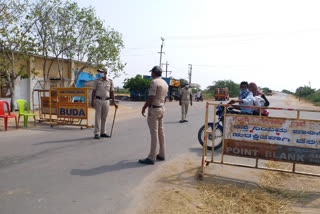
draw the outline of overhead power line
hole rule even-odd
[[[320,28],[313,28],[311,29],[304,29],[288,32],[273,32],[255,33],[233,34],[227,34],[205,35],[199,35],[191,36],[187,35],[177,36],[166,36],[166,40],[203,40],[223,38],[243,38],[243,40],[234,40],[230,42],[234,42],[238,43],[241,42],[245,42],[257,39],[260,39],[267,36],[284,36],[288,35],[304,33],[313,32],[319,32],[320,34]],[[174,47],[190,47],[194,46],[195,47],[213,45],[222,45],[220,44],[224,42],[213,42],[215,43],[186,44],[166,44],[167,46]],[[156,47],[155,47],[149,46],[151,47],[126,47],[125,50],[156,50]],[[164,40],[162,36],[161,38]]]
[[[320,32],[320,28],[311,28],[309,29],[299,29],[294,31],[288,32],[270,32],[254,33],[250,33],[230,34],[226,34],[206,35],[198,35],[190,36],[186,35],[180,36],[166,36],[166,39],[169,40],[180,40],[199,39],[204,39],[223,38],[231,38],[248,37],[267,36],[277,35],[275,36],[283,35],[288,35],[300,33],[315,32]]]
[[[168,66],[169,65],[171,64],[168,64],[168,61],[166,63],[162,63],[162,65],[166,65],[166,72],[165,70],[166,74],[166,79],[167,77],[167,73],[169,72],[171,75],[172,71],[168,71]]]

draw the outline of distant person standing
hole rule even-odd
[[[107,70],[108,69],[104,68],[96,70],[101,73],[100,74],[100,78],[96,79],[94,83],[92,94],[92,108],[95,108],[95,121],[94,138],[96,139],[100,139],[100,137],[110,137],[110,136],[106,134],[106,122],[109,109],[109,100],[112,99],[114,104],[115,108],[119,108],[115,101],[114,94],[114,89],[113,82],[112,80],[107,78]]]
[[[166,101],[166,97],[168,92],[168,84],[161,78],[162,70],[160,66],[154,66],[151,71],[152,80],[150,85],[149,94],[148,98],[142,109],[141,113],[145,118],[145,111],[148,107],[148,114],[147,121],[151,136],[151,145],[150,152],[147,158],[139,160],[139,163],[144,164],[154,164],[154,161],[157,160],[161,161],[165,160],[165,137],[163,125],[163,119],[165,110],[164,105]],[[158,141],[160,146],[158,155],[156,150]]]
[[[192,107],[192,91],[190,87],[189,89],[189,85],[187,82],[184,87],[181,89],[180,96],[179,104],[181,107],[181,120],[179,122],[181,123],[188,122],[188,120],[186,120],[187,115],[188,111],[189,103]]]

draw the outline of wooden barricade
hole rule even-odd
[[[293,113],[294,117],[277,117],[256,115],[227,114],[226,109],[229,105],[215,104],[207,102],[206,109],[204,139],[201,170],[198,178],[202,178],[205,167],[212,163],[262,169],[316,176],[320,176],[319,174],[296,171],[296,164],[320,165],[320,119],[317,120],[310,116],[311,119],[301,119],[301,113],[306,115],[311,113],[320,115],[320,111],[315,110],[295,109],[260,107],[260,113],[262,109],[279,110]],[[209,158],[207,149],[208,141],[208,135],[215,136],[215,127],[212,131],[208,131],[209,106],[213,106],[214,117],[213,118],[213,124],[217,123],[215,113],[218,106],[225,106],[224,111],[223,134],[223,142],[221,156],[221,160],[215,160],[214,153],[214,145],[213,147]],[[269,160],[282,162],[286,162],[292,164],[291,170],[268,168],[259,166],[259,160]],[[234,156],[252,159],[253,165],[248,165],[237,163],[224,162],[224,156]],[[214,137],[212,137],[212,146],[214,143]]]

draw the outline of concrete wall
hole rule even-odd
[[[31,110],[33,108],[32,103],[32,93],[33,89],[36,84],[38,80],[38,78],[33,80],[32,78],[22,79],[21,80],[20,78],[15,81],[15,101],[14,99],[15,104],[15,108],[17,111],[17,107],[16,100],[21,99],[28,101]],[[34,95],[34,100],[35,104],[39,104],[37,92]],[[8,102],[10,107],[11,98],[1,98],[1,100],[4,100]],[[38,85],[37,89],[41,89],[40,85]],[[43,78],[39,78],[40,80]]]
[[[45,73],[46,79],[55,78],[60,78],[59,70],[59,66],[60,67],[61,78],[69,79],[70,77],[69,73],[73,71],[70,70],[72,69],[70,64],[71,64],[70,60],[59,60],[59,65],[56,59],[47,59],[46,64],[46,68]],[[34,68],[36,73],[37,71],[37,77],[42,77],[43,79],[44,74],[43,70],[44,62],[43,58],[38,57],[34,57]],[[51,66],[50,68],[50,64],[52,64]],[[48,72],[49,70],[49,74],[48,76]]]

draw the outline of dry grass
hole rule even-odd
[[[287,180],[293,176],[293,174],[282,172],[274,171],[270,171],[266,170],[262,172],[259,178],[259,185],[263,187],[270,187],[281,188],[286,180]],[[275,162],[273,161],[266,161],[264,165],[265,165],[266,168],[274,169],[278,169],[287,170],[285,171],[291,170],[291,168],[292,164]]]
[[[256,189],[252,189],[244,187],[242,188],[235,185],[229,184],[224,185],[224,184],[217,185],[209,184],[204,184],[200,186],[200,190],[203,201],[202,211],[198,213],[202,213],[258,213],[292,213],[292,210],[288,209],[290,205],[296,201],[294,197],[284,197],[284,195],[274,192],[270,192],[260,188]]]
[[[259,175],[259,183],[255,189],[244,186],[238,186],[234,184],[208,184],[204,183],[200,185],[200,192],[203,202],[202,210],[206,213],[296,213],[289,208],[292,205],[303,197],[303,192],[299,191],[290,191],[284,188],[281,188],[284,183],[292,176],[292,174],[265,170]],[[287,170],[290,168],[290,164],[282,164],[270,161],[266,161],[265,166],[268,168],[279,168]]]
[[[160,185],[156,189],[152,190],[152,200],[148,202],[147,207],[142,213],[153,214],[183,214],[187,213],[190,214],[215,213],[219,214],[224,213],[238,213],[242,214],[255,213],[298,213],[289,208],[303,197],[303,192],[299,191],[289,191],[284,188],[280,188],[290,174],[286,173],[267,171],[263,171],[260,175],[260,182],[255,187],[237,183],[227,183],[220,179],[213,176],[205,177],[203,181],[199,181],[194,178],[198,168],[194,168],[195,164],[188,164],[178,161],[174,166],[184,166],[182,171],[175,167],[166,166],[166,170],[163,171]],[[267,162],[265,166],[272,167],[277,167],[278,165],[272,162]]]

